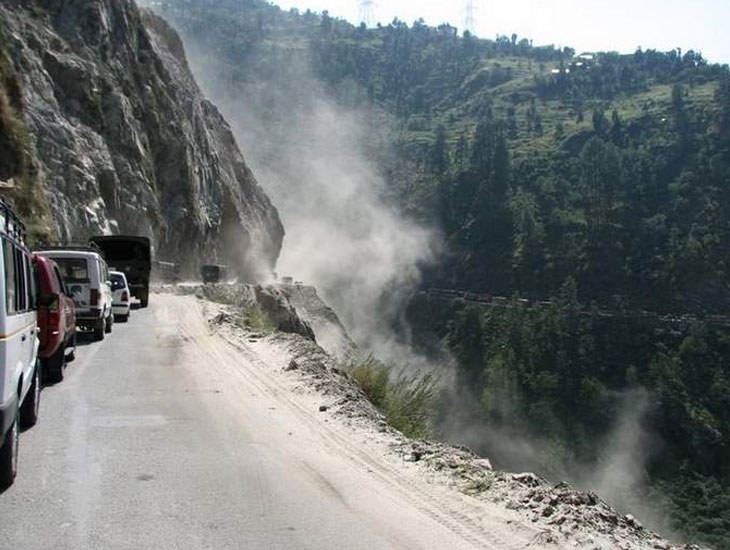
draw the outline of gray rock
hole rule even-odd
[[[84,241],[90,234],[129,233],[151,237],[158,257],[181,264],[183,274],[197,273],[201,262],[224,263],[246,280],[257,281],[272,272],[284,234],[277,212],[247,166],[226,123],[216,108],[203,97],[189,70],[180,38],[165,22],[150,12],[140,10],[132,0],[16,0],[0,5],[0,15],[7,24],[10,53],[24,77],[23,95],[26,121],[35,144],[57,234],[61,241]]]
[[[298,362],[297,364],[296,360],[292,359],[288,365],[284,370],[286,371],[290,371],[297,370],[299,367]]]

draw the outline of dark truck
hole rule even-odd
[[[225,281],[226,277],[226,266],[214,264],[207,264],[202,266],[201,270],[201,274],[203,283],[217,283],[221,281]]]
[[[123,272],[127,279],[131,292],[140,302],[141,307],[147,307],[149,298],[149,288],[151,268],[151,247],[149,238],[140,236],[120,235],[112,236],[92,236],[90,241],[99,247],[103,253],[110,268]]]

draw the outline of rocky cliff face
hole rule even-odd
[[[261,278],[273,269],[284,234],[278,214],[245,163],[228,126],[216,108],[202,96],[188,68],[182,44],[175,32],[161,19],[137,7],[132,0],[6,0],[0,7],[0,17],[5,20],[8,50],[23,79],[24,116],[35,144],[56,230],[61,241],[78,241],[97,233],[133,233],[152,237],[158,258],[180,262],[186,271],[196,270],[201,261],[228,263],[249,281]]]

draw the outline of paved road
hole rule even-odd
[[[282,412],[287,404],[277,402],[277,390],[263,391],[254,379],[232,379],[244,358],[207,335],[203,318],[195,320],[194,298],[160,297],[153,298],[148,309],[134,311],[128,324],[115,324],[113,334],[101,343],[86,343],[78,348],[77,360],[68,366],[66,381],[43,390],[40,423],[21,435],[20,473],[14,486],[0,496],[0,548],[37,550],[168,549],[318,549],[456,548],[493,547],[470,535],[461,533],[457,522],[398,495],[388,495],[388,481],[370,484],[366,469],[354,463],[306,422],[296,426],[296,414]]]

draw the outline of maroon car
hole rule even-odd
[[[45,379],[52,382],[58,382],[63,380],[66,362],[74,359],[76,327],[75,320],[75,305],[69,294],[57,265],[53,260],[37,255],[33,255],[33,263],[36,271],[38,294],[38,322],[40,342],[39,356],[42,365]]]

